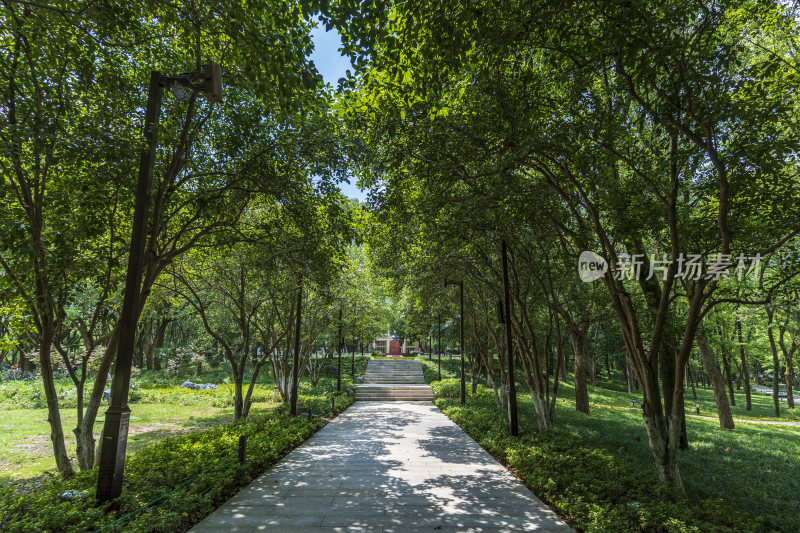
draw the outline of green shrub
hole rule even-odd
[[[449,398],[460,397],[460,380],[458,379],[448,378],[441,381],[436,381],[430,384],[432,388],[438,397],[445,398]]]
[[[508,436],[506,413],[495,408],[491,398],[469,396],[465,406],[452,399],[440,398],[435,401],[442,411],[520,478],[537,496],[554,509],[574,527],[587,532],[632,531],[663,532],[756,532],[767,531],[760,518],[755,518],[718,500],[693,500],[661,485],[653,473],[636,471],[620,457],[602,448],[594,448],[574,434],[554,431],[545,433],[529,430],[518,438]]]
[[[97,470],[78,473],[71,481],[55,477],[42,481],[40,487],[13,486],[0,489],[0,531],[11,532],[63,531],[68,532],[93,531],[122,519],[103,531],[172,531],[184,529],[195,523],[305,440],[324,424],[324,417],[316,416],[310,422],[304,414],[310,406],[317,415],[336,415],[353,403],[350,396],[337,396],[334,412],[330,411],[330,384],[326,383],[322,388],[301,387],[299,406],[302,416],[291,417],[286,406],[282,406],[265,415],[184,436],[169,438],[140,451],[126,461],[125,483],[117,511],[111,510],[109,504],[97,507],[93,496],[96,483]],[[242,465],[237,457],[239,435],[248,436],[248,461]],[[59,496],[67,490],[83,491],[90,495],[86,498],[73,501],[62,501]],[[162,498],[151,506],[135,512],[158,498]]]
[[[432,383],[438,380],[438,360],[435,355],[429,361],[427,355],[417,358],[422,364],[424,376],[426,383]],[[441,361],[442,367],[442,379],[454,379],[460,377],[460,361],[455,359],[448,359],[443,356]]]

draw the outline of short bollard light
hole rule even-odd
[[[635,407],[637,402],[636,398],[631,398],[630,400],[633,408],[634,407]]]
[[[331,399],[331,411],[333,412],[335,408],[335,396],[332,396]]]
[[[242,435],[239,437],[238,448],[238,457],[240,464],[244,464],[247,459],[246,453],[247,443],[247,435]]]
[[[309,408],[308,411],[308,421],[311,421],[313,417],[312,408]]]
[[[279,400],[279,390],[277,385],[275,385],[273,391],[273,396],[274,402],[278,402]]]
[[[696,405],[696,414],[700,415],[700,405],[698,402]]]

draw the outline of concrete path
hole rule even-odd
[[[752,384],[751,386],[753,390],[758,392],[764,395],[772,396],[773,390],[771,387],[767,387],[756,384]],[[788,403],[788,397],[785,386],[779,386],[778,393],[779,391],[779,400]],[[793,393],[793,398],[796,403],[797,399]]]
[[[203,520],[191,530],[198,533],[218,532],[284,531],[317,533],[339,531],[415,532],[427,531],[492,532],[528,531],[566,532],[573,531],[503,467],[432,404],[419,402],[357,402],[265,474]]]

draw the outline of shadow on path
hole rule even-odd
[[[200,533],[215,531],[309,531],[379,531],[384,532],[419,531],[527,531],[564,532],[573,531],[474,441],[430,403],[402,402],[358,402],[191,530]]]

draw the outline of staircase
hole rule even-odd
[[[433,390],[425,382],[421,362],[413,360],[382,360],[370,359],[368,363],[364,384],[358,385],[355,392],[355,399],[362,401],[431,401],[434,397]]]

